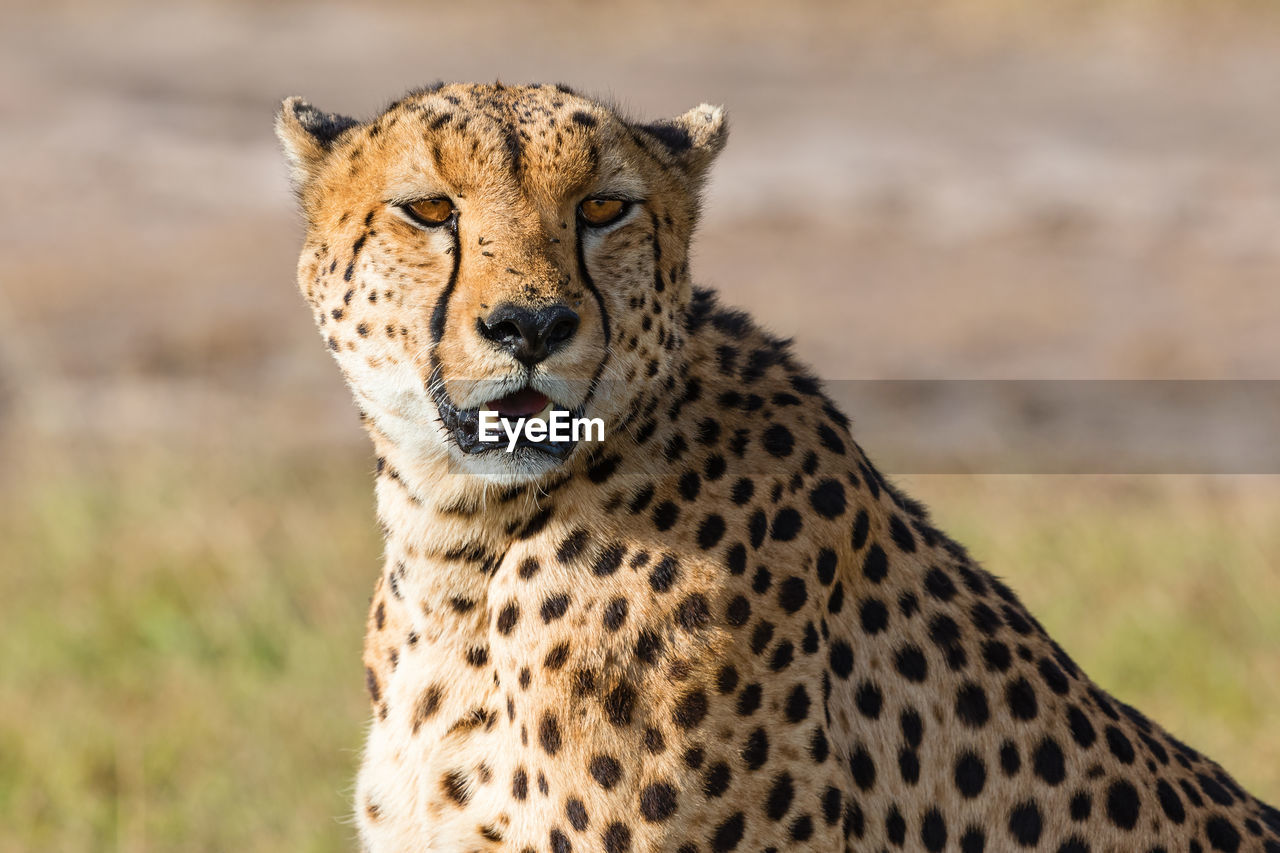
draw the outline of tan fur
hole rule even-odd
[[[371,607],[364,657],[374,711],[356,797],[361,840],[368,851],[447,851],[1010,850],[1280,850],[1280,820],[1209,761],[1094,687],[1004,587],[929,523],[923,510],[886,484],[849,435],[846,421],[784,344],[690,285],[687,262],[701,183],[727,132],[721,110],[703,106],[660,126],[642,126],[561,87],[453,86],[412,93],[366,124],[325,115],[292,98],[277,120],[308,224],[298,283],[360,406],[379,457],[376,489],[387,554]],[[527,375],[608,424],[604,445],[579,445],[564,462],[458,450],[429,394],[434,368],[451,402],[468,408],[520,387],[525,371],[477,332],[476,322],[500,302],[570,305],[582,318],[576,337]],[[624,193],[641,201],[616,228],[588,234],[574,217],[578,203],[597,193]],[[420,231],[395,212],[400,201],[447,196],[459,212],[455,230]]]

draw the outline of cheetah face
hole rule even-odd
[[[367,124],[319,111],[297,98],[285,101],[276,126],[291,163],[308,230],[298,279],[322,333],[372,427],[423,457],[447,460],[454,469],[513,482],[539,477],[574,457],[575,442],[489,442],[480,439],[481,412],[494,411],[506,419],[546,416],[554,410],[603,420],[607,437],[645,388],[665,380],[682,339],[681,316],[689,297],[686,258],[703,173],[726,136],[722,111],[704,106],[671,121],[641,126],[626,121],[609,108],[562,88],[453,85],[412,93]]]

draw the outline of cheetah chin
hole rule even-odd
[[[520,453],[519,462],[526,463],[540,456],[559,462],[566,460],[579,443],[572,440],[535,442],[521,434],[513,450],[509,450],[505,438],[497,443],[483,442],[479,434],[480,412],[485,411],[496,411],[503,420],[512,420],[528,417],[549,417],[555,411],[565,412],[570,418],[581,418],[586,411],[585,404],[571,407],[561,404],[539,389],[538,384],[523,385],[516,390],[471,408],[461,408],[454,404],[440,383],[432,383],[432,397],[442,425],[459,450],[466,454],[499,454],[508,458]]]

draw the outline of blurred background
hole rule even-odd
[[[1271,388],[1280,364],[1280,8],[1264,0],[812,2],[441,4],[436,3],[5,2],[0,44],[0,712],[0,851],[354,850],[347,806],[366,712],[359,656],[365,607],[380,562],[365,436],[292,281],[301,232],[270,125],[279,99],[301,93],[323,108],[367,117],[407,88],[438,79],[560,81],[612,99],[638,117],[667,117],[703,101],[727,105],[734,131],[710,187],[694,275],[786,336],[848,398],[862,443],[992,570],[1008,579],[1067,650],[1103,685],[1213,756],[1265,800],[1280,799],[1280,466],[1262,462],[1280,432]],[[1162,410],[1073,422],[1074,406],[1033,404],[998,391],[1013,379],[1052,398],[1064,380],[1199,380],[1170,388],[1248,382],[1250,404],[1140,465],[1115,456],[1118,435],[1141,449],[1155,425],[1182,422]],[[936,399],[902,380],[983,380],[990,400],[961,418],[955,382]],[[1032,463],[1008,464],[1016,447],[1033,447]],[[1204,448],[1246,449],[1225,463]]]

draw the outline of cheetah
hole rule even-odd
[[[297,97],[284,101],[276,122],[307,228],[297,283],[355,399],[376,453],[377,513],[385,535],[385,561],[371,600],[363,657],[372,713],[354,805],[365,851],[622,851],[949,850],[1280,852],[1280,813],[1246,793],[1223,769],[1091,682],[1006,586],[933,525],[923,507],[886,480],[851,436],[848,420],[785,343],[690,281],[689,250],[706,173],[728,137],[724,111],[704,104],[672,120],[640,123],[566,86],[438,85],[411,92],[367,122],[322,112]],[[510,449],[480,440],[481,411],[514,421],[565,411],[600,418],[609,426],[603,442],[523,437]]]

